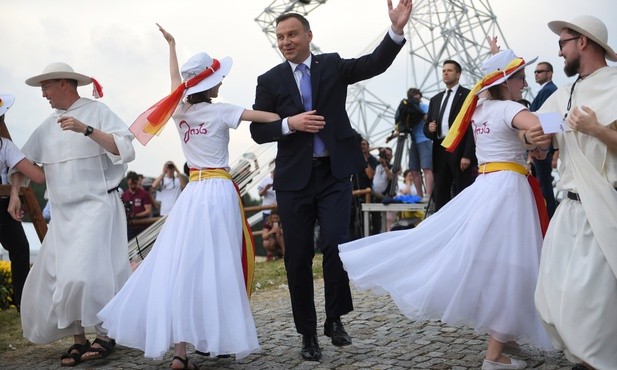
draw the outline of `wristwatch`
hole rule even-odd
[[[85,133],[84,131],[84,136],[88,136],[93,133],[94,128],[91,126],[87,126]]]

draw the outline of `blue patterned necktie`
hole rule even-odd
[[[304,64],[299,64],[295,69],[301,72],[300,86],[300,90],[302,98],[303,106],[305,111],[309,111],[313,109],[312,99],[312,95],[311,80],[308,67]],[[325,149],[325,146],[322,140],[318,134],[314,134],[313,145],[313,152],[315,156],[321,156]]]

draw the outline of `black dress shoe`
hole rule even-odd
[[[335,319],[326,319],[324,326],[324,334],[329,337],[331,337],[332,344],[336,346],[345,346],[353,344],[351,338],[345,330],[340,318]]]
[[[303,335],[303,345],[301,353],[302,359],[310,361],[319,361],[321,358],[321,350],[318,343],[317,335]]]

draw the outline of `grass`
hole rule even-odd
[[[20,316],[14,308],[10,309],[0,310],[0,342],[0,354],[10,350],[20,349],[34,345],[23,338],[22,334]],[[277,260],[266,262],[261,262],[256,264],[254,279],[254,292],[261,292],[279,288],[287,285],[286,275],[283,260],[278,258]],[[313,270],[314,278],[320,278],[323,276],[322,263],[322,255],[318,252],[313,261]]]
[[[257,263],[255,268],[254,283],[254,292],[265,291],[278,288],[287,285],[286,273],[283,260],[281,259],[270,261]],[[320,278],[323,276],[322,261],[322,254],[317,253],[313,261],[313,272],[314,278]]]

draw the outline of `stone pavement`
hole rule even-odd
[[[303,361],[300,356],[301,338],[294,330],[288,293],[285,286],[275,290],[254,292],[251,302],[261,347],[261,351],[236,362],[233,358],[219,359],[190,354],[190,358],[202,369],[392,369],[451,369],[456,370],[477,369],[481,367],[487,336],[477,334],[471,329],[463,327],[449,327],[437,321],[414,322],[401,315],[388,296],[374,296],[372,293],[353,291],[355,310],[342,319],[353,340],[353,345],[345,347],[334,347],[320,329],[319,338],[323,356],[321,362]],[[60,369],[59,355],[71,345],[68,338],[50,345],[28,346],[26,350],[5,353],[0,356],[0,369]],[[117,350],[106,359],[81,363],[76,369],[170,369],[172,351],[161,361],[145,359],[141,351],[118,346]],[[560,353],[554,352],[547,353],[523,346],[525,353],[516,357],[526,360],[530,368],[550,370],[557,369],[571,369],[571,365]],[[319,323],[323,323],[323,284],[320,278],[316,283],[316,296]]]

